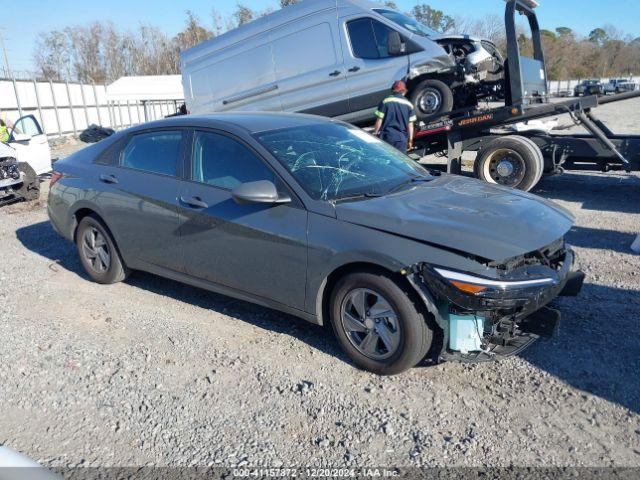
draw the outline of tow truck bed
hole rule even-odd
[[[595,116],[593,112],[599,105],[623,101],[640,97],[640,91],[633,91],[608,97],[586,96],[551,103],[548,98],[546,68],[540,30],[533,3],[526,0],[507,0],[505,20],[506,25],[508,54],[505,66],[505,106],[483,110],[468,109],[449,112],[427,123],[417,124],[413,153],[420,157],[431,154],[445,154],[448,160],[447,171],[460,174],[462,154],[466,151],[479,152],[473,168],[476,176],[487,181],[528,190],[532,189],[544,174],[562,173],[565,169],[596,170],[624,170],[628,172],[640,170],[640,135],[617,135]],[[501,130],[510,125],[557,116],[568,113],[575,122],[586,128],[587,134],[553,134],[537,131],[518,132]],[[515,18],[516,13],[527,16],[531,28],[534,54],[531,59],[520,55]]]

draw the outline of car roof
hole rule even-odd
[[[168,118],[142,124],[132,128],[131,131],[173,127],[188,127],[221,128],[232,126],[241,128],[252,134],[262,132],[295,127],[301,127],[320,124],[339,123],[334,120],[323,117],[303,114],[260,112],[231,112],[206,115],[187,115]]]

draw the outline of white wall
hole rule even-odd
[[[106,87],[102,85],[84,85],[76,83],[56,83],[44,82],[0,80],[0,111],[6,114],[8,119],[15,121],[22,115],[35,115],[48,136],[55,136],[80,133],[89,125],[94,124],[117,129],[161,118],[175,112],[181,103],[181,99],[155,101],[145,101],[131,100],[116,102],[108,102],[106,94]]]

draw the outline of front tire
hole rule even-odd
[[[418,120],[425,121],[434,119],[441,116],[445,113],[452,111],[454,103],[453,93],[450,87],[440,80],[431,79],[427,79],[418,84],[412,91],[410,95],[410,100],[414,107]]]
[[[19,170],[24,173],[23,182],[22,186],[17,191],[18,195],[28,202],[37,200],[40,195],[40,182],[33,168],[27,163],[21,162],[17,164]]]
[[[81,262],[85,270],[92,280],[101,284],[112,284],[125,280],[129,273],[116,247],[110,232],[98,217],[91,215],[84,217],[80,222],[76,234],[76,244]]]
[[[380,375],[392,375],[400,373],[413,367],[425,357],[432,343],[433,333],[411,296],[410,292],[385,273],[366,271],[346,275],[337,284],[332,292],[330,308],[333,329],[342,348],[358,367]]]

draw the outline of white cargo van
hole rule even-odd
[[[181,55],[181,65],[187,108],[193,113],[207,113],[231,110],[250,110],[304,112],[339,118],[353,123],[370,121],[377,105],[388,93],[394,80],[403,79],[407,81],[410,96],[421,120],[475,101],[502,81],[502,59],[493,44],[464,36],[445,37],[402,14],[363,0],[304,0],[189,49]]]

